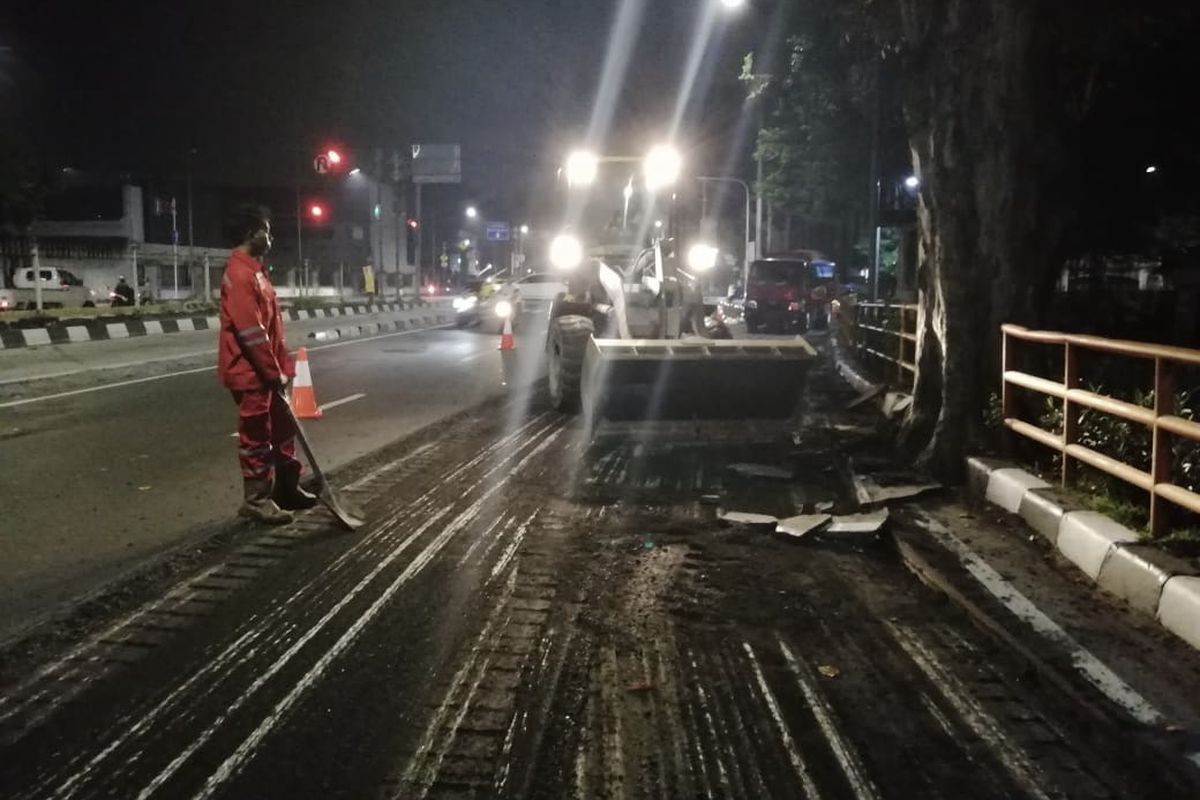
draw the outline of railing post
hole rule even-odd
[[[1002,452],[1007,457],[1011,457],[1015,449],[1015,440],[1016,434],[1007,429],[1005,421],[1014,417],[1014,395],[1004,374],[1012,368],[1013,356],[1012,342],[1010,340],[1008,332],[1002,328],[1001,381],[1001,411],[1003,431],[1001,435]]]
[[[1075,405],[1064,395],[1062,408],[1063,424],[1063,450],[1061,456],[1061,482],[1064,487],[1070,486],[1075,476],[1075,468],[1067,450],[1068,446],[1078,441],[1078,415]],[[1078,350],[1068,341],[1064,346],[1064,375],[1063,379],[1064,389],[1068,392],[1078,386]]]
[[[1150,501],[1150,526],[1152,535],[1156,536],[1166,532],[1169,519],[1169,505],[1158,495],[1157,488],[1159,484],[1172,482],[1173,451],[1171,434],[1158,425],[1159,418],[1175,414],[1175,381],[1171,362],[1161,358],[1155,358],[1154,406],[1155,422],[1152,432],[1152,462],[1151,467],[1152,483]]]

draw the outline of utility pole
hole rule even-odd
[[[173,196],[171,200],[172,236],[173,278],[174,283],[173,296],[173,300],[178,300],[179,283],[178,264],[178,245],[179,237],[177,223],[177,198]]]
[[[211,291],[210,264],[210,259],[208,254],[205,254],[204,259],[204,280],[205,302],[210,302],[212,298]]]
[[[137,242],[131,243],[132,266],[132,272],[134,292],[135,296],[134,301],[135,307],[140,306],[142,301],[140,289],[140,285],[138,271],[138,257]]]
[[[31,245],[31,255],[35,292],[35,305],[38,312],[43,311],[43,300],[42,283],[40,271],[40,265],[39,248],[35,239]]]
[[[881,114],[880,62],[877,57],[874,66],[874,105],[872,121],[869,164],[870,176],[868,218],[868,227],[871,237],[871,258],[869,266],[869,274],[872,300],[879,300],[879,260],[880,240],[879,217],[880,185],[879,146]]]
[[[302,235],[302,208],[301,189],[297,180],[296,189],[296,210],[297,232],[297,266],[300,270],[303,266]]]
[[[419,300],[421,288],[423,236],[424,221],[422,215],[422,182],[415,182],[415,214],[418,224],[415,237],[416,253],[414,263],[414,286]]]
[[[193,220],[193,157],[198,150],[194,147],[189,149],[187,159],[187,207],[188,245],[189,251],[188,258],[189,270],[195,263],[194,235]],[[206,297],[208,297],[207,258],[206,256],[206,279],[205,283],[206,289]]]

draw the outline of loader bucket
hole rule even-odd
[[[758,340],[714,339],[660,340],[591,339],[585,356],[583,370],[583,405],[592,421],[790,419],[797,413],[807,369],[817,353],[803,338],[780,340]]]

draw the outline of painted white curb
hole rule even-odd
[[[1073,511],[1064,515],[1057,541],[1057,547],[1062,554],[1078,566],[1094,581],[1098,578],[1105,559],[1115,544],[1119,542],[1138,542],[1137,534],[1096,511]]]
[[[1200,650],[1200,577],[1190,576],[1177,576],[1168,580],[1164,586],[1158,609],[1158,618],[1162,625],[1196,648]]]
[[[1047,482],[1021,469],[1009,467],[994,470],[990,473],[985,494],[987,500],[1014,514],[1019,511],[1021,501],[1027,490],[1038,488],[1051,488]]]

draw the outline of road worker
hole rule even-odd
[[[301,465],[295,456],[295,427],[286,405],[285,390],[296,369],[286,346],[282,319],[276,294],[263,261],[272,244],[268,212],[260,207],[242,207],[232,216],[228,233],[234,248],[225,268],[221,286],[218,376],[238,405],[238,452],[244,483],[244,501],[238,510],[239,515],[271,524],[284,524],[293,520],[290,511],[313,507],[318,499],[299,485]]]

